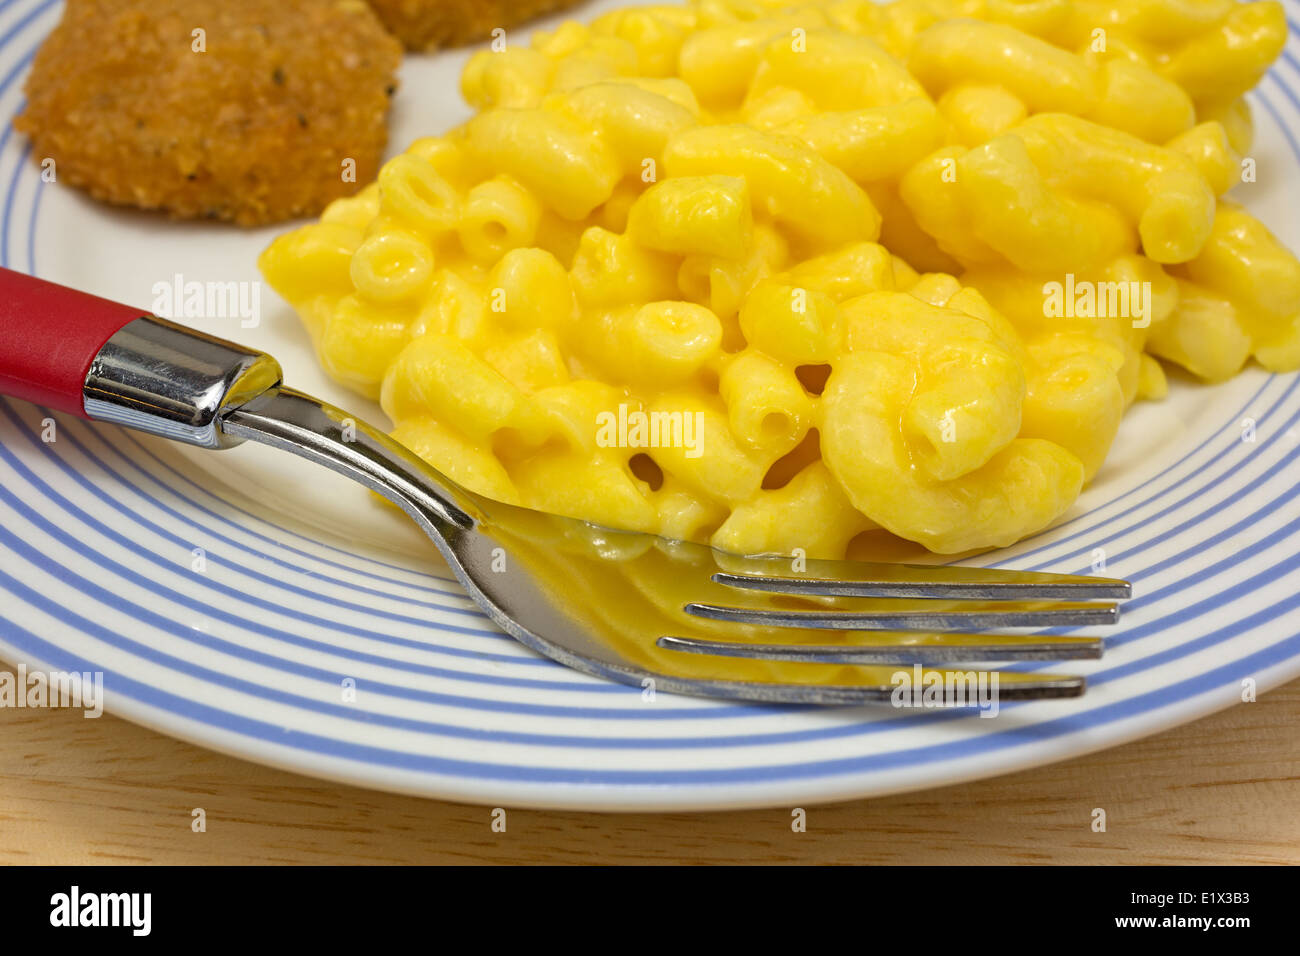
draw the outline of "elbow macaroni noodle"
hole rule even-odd
[[[1165,394],[1164,360],[1211,382],[1232,376],[1251,358],[1273,371],[1300,368],[1300,262],[1226,193],[1253,166],[1248,92],[1280,53],[1287,28],[1278,3],[1225,0],[696,0],[690,4],[621,10],[470,58],[461,87],[476,116],[444,136],[421,139],[384,167],[376,183],[328,207],[320,221],[279,237],[259,261],[268,280],[300,313],[330,374],[381,403],[399,439],[456,481],[492,498],[618,527],[701,541],[729,551],[841,558],[882,530],[945,554],[1010,544],[1053,523],[1100,468],[1127,406]]]

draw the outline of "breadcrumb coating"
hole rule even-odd
[[[385,121],[401,56],[401,46],[387,33],[364,0],[208,0],[69,0],[62,19],[38,52],[25,88],[29,105],[14,126],[31,137],[35,159],[53,158],[57,179],[111,203],[165,211],[175,218],[228,220],[247,227],[317,213],[331,200],[354,192],[376,176],[387,136]],[[355,175],[345,174],[347,160],[355,162]]]
[[[580,0],[369,0],[372,6],[385,26],[410,50],[427,51],[474,42],[488,37],[494,28],[506,29],[547,13],[574,6]]]

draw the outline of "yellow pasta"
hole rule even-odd
[[[408,154],[396,158],[384,166],[379,176],[380,212],[386,216],[406,223],[430,237],[435,237],[455,227],[460,214],[460,196],[431,163],[423,162],[416,156]]]
[[[1218,382],[1253,360],[1273,372],[1300,368],[1300,261],[1229,195],[1243,178],[1254,134],[1245,95],[1280,54],[1287,26],[1279,4],[1266,0],[693,0],[617,11],[471,56],[460,89],[477,114],[454,131],[420,139],[384,166],[376,182],[271,244],[259,262],[269,282],[302,316],[326,369],[345,385],[380,401],[397,438],[457,482],[495,499],[738,552],[863,557],[889,534],[945,554],[1008,545],[1058,521],[1101,467],[1128,406],[1167,394],[1166,362]]]
[[[627,231],[636,241],[649,248],[685,256],[700,255],[734,260],[743,257],[751,241],[752,221],[748,190],[744,179],[727,176],[690,177],[683,176],[665,180],[650,187],[634,202],[628,214]]]
[[[774,460],[793,449],[805,436],[813,421],[813,402],[791,368],[761,351],[750,348],[740,353],[730,360],[720,377],[719,392],[727,408],[729,428],[743,445]]]
[[[525,189],[508,177],[501,176],[478,184],[467,192],[457,230],[462,248],[471,258],[486,262],[495,262],[510,250],[534,246],[542,212],[540,203]]]

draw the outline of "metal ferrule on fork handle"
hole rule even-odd
[[[147,316],[135,319],[113,334],[94,357],[83,385],[83,407],[88,418],[114,423],[203,447],[227,448],[245,439],[225,433],[221,427],[221,415],[279,384],[283,374],[277,361],[268,355],[219,340],[155,317]]]
[[[103,299],[0,268],[0,372],[0,391],[88,419],[111,422],[202,447],[223,449],[244,440],[224,432],[220,421],[226,412],[281,383],[281,367],[272,357]]]

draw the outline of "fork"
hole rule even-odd
[[[0,392],[90,420],[113,423],[204,448],[225,449],[249,439],[292,453],[350,477],[402,508],[432,540],[470,597],[498,627],[532,649],[578,671],[665,692],[765,702],[836,705],[895,700],[904,675],[944,682],[976,677],[958,665],[1099,658],[1104,647],[1101,638],[1053,634],[979,633],[1014,628],[1053,628],[1116,624],[1129,583],[1109,578],[1005,570],[729,555],[701,545],[612,529],[489,500],[456,484],[378,429],[335,407],[282,384],[281,366],[270,356],[114,302],[0,268]],[[1086,687],[1082,676],[990,670],[1000,700],[1079,696]]]

